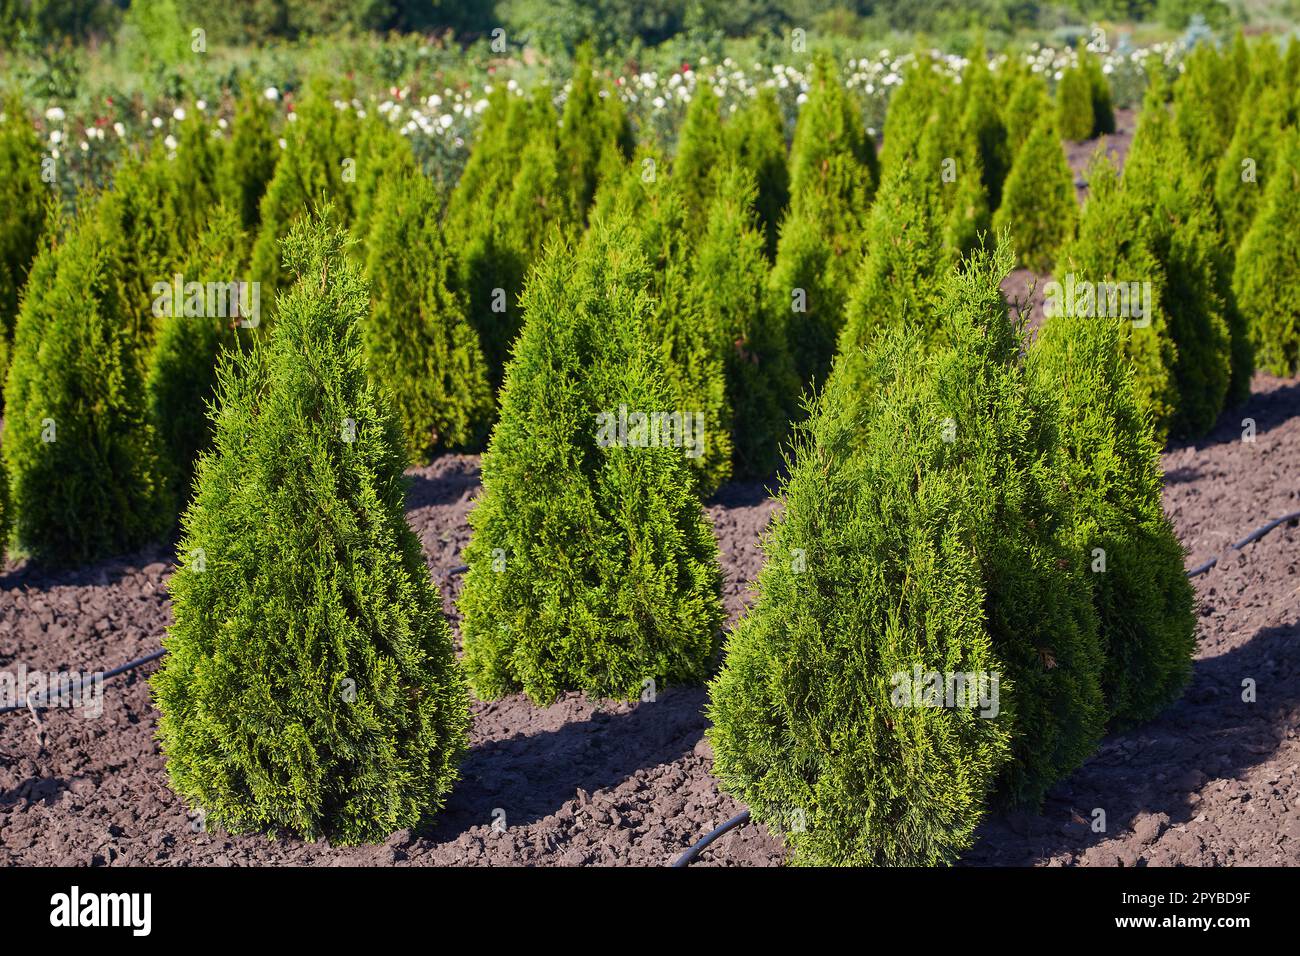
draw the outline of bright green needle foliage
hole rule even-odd
[[[709,331],[715,351],[722,359],[727,385],[727,400],[733,412],[731,434],[736,474],[746,477],[767,477],[781,462],[781,447],[798,407],[800,385],[788,348],[788,328],[783,311],[763,308],[768,276],[762,235],[758,230],[753,211],[755,188],[747,171],[731,166],[720,171],[716,196],[709,209],[705,231],[698,244],[687,304]]]
[[[1024,146],[1016,155],[1004,188],[1002,203],[993,218],[993,227],[999,233],[1009,230],[1019,264],[1038,272],[1047,271],[1058,249],[1073,233],[1077,216],[1074,182],[1051,114],[1044,114],[1036,124]]]
[[[233,832],[288,832],[343,844],[381,841],[396,830],[417,825],[437,811],[455,779],[469,724],[466,692],[438,595],[429,578],[417,538],[404,522],[404,447],[397,420],[367,374],[360,333],[368,302],[365,284],[345,251],[342,231],[314,220],[295,223],[283,243],[287,266],[298,280],[278,301],[279,314],[268,341],[222,364],[212,451],[199,462],[195,496],[185,516],[180,568],[169,582],[176,620],[164,642],[170,654],[151,681],[160,715],[159,733],[173,789],[212,823]]]
[[[1196,641],[1192,588],[1185,574],[1183,549],[1161,504],[1162,478],[1157,441],[1136,396],[1132,371],[1122,349],[1129,324],[1123,318],[1066,313],[1045,323],[1030,353],[1030,369],[1039,388],[1060,401],[1060,429],[1067,483],[1075,501],[1074,543],[1090,564],[1093,595],[1105,660],[1102,683],[1111,723],[1126,726],[1154,717],[1178,696],[1189,680]]]
[[[4,450],[18,545],[40,562],[56,565],[74,565],[133,550],[164,534],[173,517],[155,434],[147,420],[141,376],[126,304],[113,272],[114,256],[91,210],[74,222],[61,245],[44,248],[34,262],[16,327],[14,348],[5,391]]]
[[[1087,582],[1071,548],[1068,503],[1059,478],[1053,401],[1031,388],[999,287],[1012,258],[1004,246],[993,260],[980,254],[948,284],[941,308],[952,348],[928,352],[915,329],[888,329],[864,352],[845,354],[798,437],[782,511],[763,545],[769,558],[759,578],[759,600],[728,639],[725,668],[711,686],[711,737],[722,784],[790,842],[795,862],[815,864],[928,864],[950,861],[969,844],[995,785],[1010,799],[1033,802],[1095,749],[1104,719],[1096,628]],[[916,671],[983,680],[986,699],[998,674],[997,708],[906,706]]]
[[[720,103],[709,84],[703,82],[696,90],[685,115],[678,138],[672,169],[673,180],[690,209],[699,210],[706,209],[715,194],[717,174],[722,167],[727,153],[720,113]]]
[[[565,690],[580,690],[593,697],[635,698],[655,684],[703,681],[714,661],[723,615],[717,545],[694,488],[685,451],[673,439],[673,428],[640,428],[634,416],[676,412],[689,416],[694,410],[672,408],[657,345],[645,334],[652,307],[646,291],[651,280],[631,223],[595,221],[577,254],[557,243],[539,265],[524,294],[526,321],[501,393],[501,414],[483,461],[483,493],[469,519],[474,533],[464,555],[469,568],[459,603],[467,669],[476,694],[488,700],[521,690],[538,703],[549,703]]]
[[[1213,205],[1209,179],[1196,167],[1176,133],[1157,83],[1149,90],[1124,170],[1123,186],[1137,205],[1136,229],[1140,230],[1166,277],[1161,299],[1177,351],[1172,371],[1178,397],[1170,427],[1171,436],[1194,437],[1210,431],[1224,407],[1235,365],[1239,375],[1248,381],[1251,361],[1242,348],[1248,338],[1233,318],[1228,277],[1229,262]]]
[[[495,406],[477,333],[466,317],[461,298],[448,289],[447,278],[450,255],[443,243],[438,222],[439,196],[432,182],[417,170],[387,177],[375,201],[367,265],[373,308],[362,329],[370,371],[385,391],[404,430],[408,455],[411,461],[425,462],[441,450],[478,448],[486,437]]]
[[[1046,82],[1041,74],[1027,71],[1016,81],[1003,115],[1007,131],[1007,141],[1010,154],[1013,159],[1028,140],[1035,124],[1049,108],[1050,98]]]
[[[1202,43],[1196,45],[1183,62],[1183,70],[1173,88],[1174,125],[1189,158],[1189,169],[1202,186],[1213,187],[1213,178],[1219,159],[1227,147],[1236,125],[1239,102],[1243,89],[1238,87],[1236,74],[1231,61],[1220,53],[1214,44]],[[1164,93],[1163,84],[1154,84],[1156,92]],[[1149,111],[1144,103],[1143,115]],[[1148,90],[1148,102],[1153,98]]]
[[[42,146],[20,100],[7,101],[0,110],[0,180],[5,186],[0,192],[0,295],[0,382],[7,370],[9,350],[14,331],[22,289],[39,248],[46,221],[46,208],[52,192],[42,178]]]
[[[1061,313],[1119,316],[1127,303],[1129,321],[1120,326],[1121,347],[1133,370],[1133,388],[1139,407],[1152,425],[1158,446],[1164,447],[1179,398],[1173,375],[1178,351],[1162,301],[1165,282],[1163,270],[1151,249],[1146,234],[1135,227],[1140,217],[1140,199],[1120,186],[1117,169],[1109,154],[1099,149],[1088,170],[1089,192],[1081,215],[1077,237],[1061,250],[1055,271],[1060,295],[1048,298],[1049,324]]]
[[[998,110],[999,100],[995,81],[987,63],[984,49],[981,44],[972,54],[962,79],[962,93],[965,103],[962,119],[963,137],[974,144],[979,156],[981,175],[988,208],[994,211],[1000,203],[1003,184],[1010,168],[1011,160],[1007,129]]]
[[[1285,91],[1270,82],[1252,82],[1249,108],[1240,112],[1232,139],[1219,161],[1214,185],[1215,199],[1222,218],[1227,239],[1235,249],[1239,246],[1260,207],[1283,128],[1288,125],[1288,105]]]
[[[242,315],[242,307],[255,305],[250,286],[234,284],[247,282],[246,237],[235,214],[219,206],[210,226],[190,252],[179,273],[182,280],[182,295],[176,297],[173,278],[159,279],[167,284],[167,293],[154,301],[159,312],[157,341],[149,361],[145,387],[149,418],[161,441],[171,497],[182,505],[189,499],[197,457],[211,445],[212,428],[208,408],[216,393],[218,362],[222,351],[246,348],[260,319],[260,294],[256,301],[258,314]],[[185,285],[199,283],[197,295],[185,292]]]
[[[1061,135],[1067,140],[1082,141],[1091,138],[1094,131],[1094,118],[1091,80],[1080,65],[1066,68],[1056,88],[1056,103],[1057,125]]]
[[[1295,278],[1300,267],[1300,232],[1296,225],[1300,220],[1300,140],[1292,129],[1277,144],[1271,174],[1262,207],[1242,242],[1237,258],[1234,286],[1237,302],[1248,323],[1260,365],[1278,376],[1293,376],[1300,367],[1300,287]]]
[[[266,99],[251,92],[239,101],[231,126],[231,137],[217,171],[217,191],[223,202],[238,213],[241,228],[252,233],[260,223],[260,203],[274,172],[281,152],[272,125],[274,109]]]
[[[620,98],[609,91],[594,69],[591,48],[586,45],[577,52],[570,86],[561,116],[558,147],[560,179],[567,196],[569,221],[585,224],[588,211],[603,173],[631,156],[635,146],[633,131]]]
[[[724,128],[724,136],[729,154],[737,164],[752,173],[757,185],[756,210],[764,233],[768,258],[775,259],[780,223],[789,202],[790,183],[783,118],[774,91],[764,88],[759,95],[741,108]]]

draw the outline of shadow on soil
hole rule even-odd
[[[1300,625],[1261,628],[1250,641],[1219,656],[1194,661],[1193,679],[1182,697],[1160,717],[1144,726],[1106,738],[1099,753],[1049,794],[1041,813],[1004,814],[987,820],[979,832],[979,841],[963,862],[969,865],[1030,865],[1060,854],[1079,853],[1133,828],[1134,821],[1143,814],[1167,814],[1169,826],[1189,821],[1198,814],[1196,795],[1209,780],[1236,778],[1275,754],[1300,711]],[[1094,808],[1105,809],[1107,833],[1093,833],[1089,826]],[[1247,677],[1256,681],[1257,703],[1244,703],[1242,683]]]

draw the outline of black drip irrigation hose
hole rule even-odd
[[[751,815],[750,810],[746,809],[719,826],[699,840],[680,856],[671,866],[675,868],[688,866],[716,839],[732,829],[748,821]]]
[[[166,653],[166,649],[160,649],[145,656],[121,665],[101,674],[87,675],[92,678],[97,677],[102,680],[106,680],[137,668],[160,658]],[[0,707],[0,714],[33,709],[44,706],[42,695],[35,698],[28,698],[22,703]],[[75,690],[79,690],[87,679],[83,677],[59,687],[54,693],[59,695]]]

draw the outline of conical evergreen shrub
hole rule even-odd
[[[560,180],[568,198],[568,219],[576,223],[586,223],[588,209],[604,171],[631,156],[635,146],[633,131],[620,98],[610,93],[595,71],[591,48],[585,45],[577,54],[572,78],[561,116],[558,146]]]
[[[1088,168],[1089,192],[1081,214],[1077,236],[1061,250],[1054,273],[1059,295],[1048,298],[1048,324],[1062,314],[1128,318],[1119,329],[1120,345],[1133,372],[1133,390],[1140,409],[1151,425],[1158,447],[1164,446],[1179,400],[1173,373],[1178,349],[1162,304],[1165,277],[1143,231],[1138,228],[1141,202],[1120,185],[1119,174],[1111,155],[1099,149]],[[1126,298],[1129,315],[1119,316]]]
[[[1080,65],[1089,79],[1093,114],[1093,135],[1098,136],[1116,133],[1116,122],[1110,85],[1102,66],[1096,57],[1091,55],[1081,43],[1080,48]]]
[[[1094,117],[1091,81],[1081,65],[1074,65],[1065,69],[1056,89],[1056,103],[1057,125],[1061,136],[1068,140],[1079,141],[1090,139],[1094,132]]]
[[[646,329],[650,341],[660,343],[662,365],[674,408],[697,410],[703,414],[704,427],[699,454],[688,458],[701,497],[708,497],[732,476],[732,413],[723,361],[727,351],[700,313],[700,298],[692,294],[692,280],[699,260],[699,241],[687,224],[692,214],[668,177],[658,175],[647,181],[643,174],[642,160],[651,160],[658,169],[657,155],[644,150],[620,179],[601,188],[592,219],[614,223],[620,215],[637,224],[640,247],[650,265],[650,293],[654,304]]]
[[[754,184],[747,171],[731,165],[719,172],[717,194],[710,206],[693,267],[688,303],[713,338],[714,347],[723,360],[729,404],[732,410],[731,438],[736,475],[747,477],[767,477],[781,461],[781,447],[798,406],[800,384],[788,348],[788,326],[781,311],[764,309],[768,274],[762,239],[753,214]]]
[[[1030,369],[1039,388],[1060,401],[1060,432],[1067,483],[1075,502],[1074,543],[1090,564],[1093,595],[1105,661],[1101,683],[1112,723],[1123,727],[1153,717],[1176,698],[1191,677],[1191,659],[1196,646],[1193,592],[1184,570],[1184,551],[1161,504],[1162,477],[1156,440],[1134,390],[1132,372],[1123,354],[1126,319],[1066,313],[1045,323],[1030,353]]]
[[[459,602],[466,666],[476,694],[486,699],[521,690],[538,703],[550,702],[564,690],[581,690],[593,697],[636,698],[648,685],[703,681],[715,657],[723,615],[717,545],[693,487],[680,423],[675,430],[663,414],[691,415],[692,409],[672,409],[656,345],[644,332],[652,306],[645,291],[650,279],[630,223],[596,221],[577,254],[557,243],[539,265],[524,294],[526,321],[501,393],[501,413],[483,460],[483,493],[469,519],[474,533],[464,555],[469,568]]]
[[[833,242],[823,229],[825,199],[815,197],[788,210],[780,226],[776,258],[768,282],[768,307],[773,322],[786,324],[789,350],[799,381],[805,388],[814,384],[818,387],[825,382],[844,321],[844,310],[852,290],[852,278],[839,267]]]
[[[254,302],[251,290],[235,284],[247,282],[246,235],[240,228],[236,214],[219,206],[207,231],[190,252],[180,271],[182,295],[177,297],[173,277],[159,279],[169,287],[167,294],[156,300],[156,305],[164,305],[144,384],[149,418],[160,440],[171,498],[182,506],[189,499],[197,457],[210,446],[212,431],[208,408],[216,393],[218,362],[223,351],[247,348],[260,315],[240,315],[241,308]],[[197,292],[185,289],[192,283],[201,284]],[[256,303],[260,311],[260,293]]]
[[[1095,618],[1086,581],[1070,546],[1068,506],[1056,467],[1055,409],[1029,383],[999,286],[1012,258],[1005,248],[993,261],[981,255],[949,285],[942,308],[953,348],[927,354],[915,330],[888,329],[865,352],[843,355],[806,427],[801,428],[782,511],[764,543],[768,559],[759,579],[759,600],[728,638],[725,668],[711,686],[710,735],[721,785],[748,805],[757,818],[786,837],[799,863],[913,865],[951,861],[971,840],[995,784],[1008,798],[1032,802],[1094,749],[1104,722]],[[930,676],[999,680],[995,711],[926,705],[920,683]],[[863,391],[842,372],[857,361],[874,387]]]
[[[310,86],[297,111],[298,120],[286,125],[285,144],[259,206],[260,228],[252,251],[251,274],[264,285],[264,301],[289,284],[289,278],[280,272],[281,254],[279,244],[295,221],[326,203],[332,204],[337,222],[350,223],[357,191],[355,180],[349,181],[356,173],[356,165],[348,165],[349,160],[356,161],[359,123],[352,109],[337,109],[327,84],[318,81]]]
[[[1069,167],[1052,117],[1045,113],[1035,125],[1027,141],[1015,157],[1004,188],[1002,202],[993,218],[993,228],[998,232],[1009,231],[1018,263],[1039,273],[1048,270],[1058,249],[1073,233],[1077,217],[1073,175]]]
[[[200,460],[194,499],[185,515],[180,568],[170,581],[175,620],[164,643],[170,653],[151,681],[160,715],[159,734],[172,787],[189,804],[206,812],[208,823],[235,832],[289,832],[344,844],[381,841],[397,829],[414,826],[439,808],[457,773],[469,726],[466,692],[440,602],[415,537],[404,521],[404,440],[384,398],[367,377],[360,332],[368,301],[365,285],[344,249],[342,230],[301,220],[282,242],[287,265],[298,281],[278,302],[279,314],[268,341],[222,365],[213,450]]]
[[[223,202],[238,213],[241,228],[252,234],[260,222],[260,204],[274,173],[281,152],[272,125],[274,111],[272,105],[263,97],[250,93],[240,99],[231,124],[231,138],[216,173],[217,191]]]
[[[450,254],[442,242],[438,218],[440,200],[434,184],[418,171],[388,176],[375,201],[366,270],[372,292],[372,310],[362,329],[369,369],[386,392],[405,435],[409,460],[422,463],[444,449],[475,449],[485,440],[495,406],[477,333],[467,320],[460,297],[448,291],[447,276]]]
[[[1019,78],[1006,105],[1003,117],[1006,127],[1009,153],[1013,161],[1028,140],[1035,125],[1049,108],[1051,101],[1046,83],[1041,74],[1027,71]]]
[[[936,204],[932,194],[935,187],[920,169],[902,164],[889,170],[871,214],[869,250],[846,310],[846,319],[839,343],[841,355],[864,350],[883,329],[904,326],[916,330],[916,340],[932,347],[942,329],[936,310],[943,285],[956,260],[944,245],[940,225],[932,220]],[[839,374],[849,377],[860,365],[850,362]],[[859,387],[868,388],[870,383],[862,382]]]
[[[765,237],[768,259],[775,259],[781,219],[789,203],[790,185],[784,124],[779,103],[772,89],[764,89],[751,101],[742,107],[724,128],[724,138],[728,154],[737,164],[751,173],[757,185],[756,209]]]
[[[1010,168],[1011,160],[1007,129],[999,112],[996,85],[987,63],[984,49],[981,44],[973,54],[962,78],[962,94],[965,100],[962,125],[964,139],[974,143],[979,156],[981,174],[989,210],[995,210],[1000,203],[1003,184]]]
[[[1292,376],[1300,367],[1300,284],[1295,279],[1300,273],[1300,234],[1296,227],[1300,214],[1300,138],[1294,130],[1288,130],[1276,145],[1270,178],[1261,209],[1242,242],[1237,258],[1234,287],[1237,304],[1248,323],[1259,364],[1277,376]]]
[[[1220,54],[1214,44],[1201,43],[1196,45],[1183,61],[1183,68],[1172,90],[1174,126],[1190,159],[1190,170],[1197,174],[1201,183],[1213,187],[1213,176],[1220,157],[1227,147],[1236,124],[1238,103],[1242,90],[1237,87],[1235,73],[1230,62]],[[1164,94],[1163,84],[1157,83],[1148,89],[1148,102],[1152,101],[1154,93]],[[1144,105],[1143,115],[1150,111]]]
[[[0,180],[5,186],[0,192],[0,278],[0,382],[8,367],[8,356],[22,291],[29,271],[39,249],[51,193],[41,177],[42,150],[40,142],[20,100],[15,98],[5,102],[0,110]]]
[[[1219,161],[1214,184],[1215,200],[1223,222],[1226,237],[1235,249],[1248,231],[1261,203],[1274,157],[1276,143],[1288,121],[1288,107],[1285,92],[1272,84],[1251,84],[1250,108],[1240,111],[1237,127],[1227,148]]]
[[[672,168],[672,178],[690,209],[701,210],[707,208],[715,193],[716,176],[727,154],[718,98],[708,83],[702,83],[696,89],[685,114],[678,137]]]
[[[42,250],[32,268],[15,332],[15,344],[5,389],[4,447],[18,547],[45,564],[74,565],[133,550],[164,534],[175,513],[169,500],[156,436],[147,418],[140,372],[127,305],[113,271],[114,255],[91,210],[76,219],[62,243]]]
[[[1172,370],[1178,397],[1170,424],[1170,435],[1182,437],[1198,436],[1212,429],[1229,393],[1235,358],[1241,375],[1249,379],[1249,359],[1234,349],[1227,272],[1229,266],[1211,197],[1208,178],[1190,159],[1161,102],[1159,83],[1150,88],[1124,168],[1123,185],[1137,205],[1137,225],[1166,277],[1161,300],[1177,350]],[[1243,330],[1237,329],[1238,344],[1245,345]]]

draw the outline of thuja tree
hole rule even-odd
[[[441,237],[438,218],[440,200],[434,184],[418,171],[390,176],[380,188],[372,219],[366,270],[371,290],[372,312],[363,324],[363,339],[371,372],[387,392],[405,435],[409,460],[423,462],[441,450],[477,448],[486,436],[494,406],[478,334],[468,320],[460,297],[448,290],[447,277],[450,254]]]
[[[1108,80],[1100,62],[1081,43],[1080,48],[1080,63],[1090,82],[1093,116],[1093,135],[1112,134],[1116,132],[1116,123],[1113,106],[1113,98]]]
[[[1004,188],[1002,203],[993,218],[993,228],[1000,233],[1006,229],[1010,232],[1018,262],[1028,268],[1041,272],[1049,268],[1057,250],[1073,233],[1077,216],[1073,179],[1052,116],[1044,113],[1014,160]]]
[[[693,215],[668,177],[655,172],[661,165],[653,150],[643,149],[623,176],[602,186],[592,217],[613,223],[619,215],[636,223],[640,248],[650,265],[649,288],[653,304],[645,329],[650,341],[659,343],[663,368],[673,407],[701,412],[704,425],[697,454],[687,456],[701,496],[709,496],[732,476],[732,413],[723,358],[726,352],[701,314],[699,298],[693,294],[692,281],[699,259],[698,227],[687,226]]]
[[[7,368],[7,358],[22,290],[32,263],[38,251],[45,223],[46,206],[50,199],[50,190],[42,178],[42,151],[40,142],[20,100],[10,99],[0,109],[0,179],[5,185],[0,194],[0,279],[0,381]]]
[[[780,462],[780,448],[796,410],[800,384],[788,347],[788,324],[782,311],[764,309],[764,295],[768,278],[762,240],[753,213],[754,184],[748,172],[731,165],[719,172],[717,195],[709,207],[706,226],[696,254],[688,301],[709,333],[725,370],[727,397],[733,413],[731,431],[736,474],[750,478],[769,475]]]
[[[1092,87],[1088,76],[1081,65],[1076,64],[1065,69],[1056,89],[1056,113],[1059,132],[1066,140],[1081,141],[1091,138],[1094,132],[1094,116],[1092,98]]]
[[[353,213],[348,229],[352,235],[363,239],[371,234],[372,217],[381,191],[387,182],[395,178],[407,179],[423,173],[416,159],[409,140],[378,113],[370,113],[361,124],[357,135],[354,195],[352,203]],[[362,261],[366,254],[365,247],[359,243],[354,245],[353,252]],[[435,217],[441,210],[441,202],[432,208]]]
[[[1040,73],[1025,72],[1017,81],[1007,102],[1003,116],[1006,127],[1009,152],[1013,159],[1027,142],[1035,124],[1049,108],[1050,99],[1046,82]]]
[[[1133,371],[1133,392],[1140,408],[1152,425],[1157,445],[1163,446],[1174,418],[1178,397],[1173,371],[1178,351],[1162,301],[1165,276],[1144,232],[1137,228],[1141,206],[1136,196],[1121,187],[1117,169],[1110,155],[1099,149],[1088,169],[1089,191],[1081,216],[1077,236],[1060,251],[1054,274],[1059,294],[1048,298],[1048,325],[1062,315],[1121,317],[1128,319],[1119,329],[1120,345]]]
[[[160,440],[172,499],[183,504],[188,500],[196,459],[212,442],[208,408],[216,393],[218,360],[223,351],[246,348],[260,320],[260,299],[247,284],[246,237],[234,212],[219,206],[208,229],[187,255],[180,272],[184,283],[177,289],[171,276],[163,280],[167,288],[154,302],[161,315],[144,385],[149,418]]]
[[[216,173],[217,191],[223,202],[238,213],[241,228],[252,233],[260,222],[260,203],[274,172],[281,151],[272,124],[274,108],[265,98],[251,92],[239,99],[231,125],[231,137]]]
[[[569,215],[571,197],[562,173],[554,111],[545,92],[541,90],[531,100],[515,99],[489,108],[488,112],[505,108],[504,120],[499,111],[483,147],[489,155],[482,162],[467,168],[468,181],[462,180],[451,197],[444,226],[447,248],[455,253],[454,271],[449,276],[453,290],[463,297],[471,323],[478,332],[492,385],[497,385],[523,319],[519,298],[528,272],[552,233],[576,231],[576,222]]]
[[[783,116],[774,91],[765,88],[752,100],[744,105],[724,128],[724,138],[728,154],[737,164],[751,173],[757,185],[755,205],[764,234],[768,259],[775,258],[781,219],[789,202],[790,185]]]
[[[1288,121],[1288,106],[1285,91],[1270,83],[1251,82],[1250,107],[1240,112],[1232,139],[1219,161],[1214,186],[1215,200],[1222,219],[1226,236],[1234,248],[1239,245],[1251,225],[1265,190],[1275,152],[1275,145]]]
[[[1219,53],[1213,44],[1201,43],[1196,46],[1184,61],[1184,68],[1173,88],[1174,121],[1177,132],[1190,158],[1191,168],[1200,174],[1200,179],[1209,183],[1236,125],[1239,96],[1243,91],[1237,88],[1235,74],[1229,61]],[[1163,85],[1158,83],[1149,89],[1148,102],[1152,100],[1151,92],[1164,93]],[[1144,105],[1143,114],[1150,110]]]
[[[682,123],[676,146],[671,176],[690,209],[706,209],[715,192],[716,175],[727,153],[720,113],[720,104],[709,83],[701,83],[695,91]]]
[[[619,97],[610,93],[594,69],[590,47],[582,47],[576,56],[573,73],[561,117],[558,152],[561,177],[567,196],[569,218],[576,223],[585,222],[588,208],[594,196],[603,171],[611,167],[618,158],[626,159],[633,152],[635,141],[631,125]]]
[[[838,267],[835,244],[822,228],[825,199],[814,196],[787,211],[780,225],[776,258],[769,278],[767,307],[776,322],[784,322],[787,326],[790,352],[800,383],[805,386],[825,383],[844,320],[844,310],[852,289],[853,277]]]
[[[1011,157],[1007,129],[999,112],[996,86],[981,44],[974,52],[963,75],[962,86],[965,105],[961,122],[965,139],[975,144],[979,156],[980,170],[989,209],[994,210],[1000,205],[1003,182],[1010,169]]]
[[[665,683],[699,682],[709,673],[723,619],[717,546],[691,481],[684,418],[675,427],[670,416],[692,410],[671,408],[656,346],[644,332],[651,305],[646,290],[650,278],[630,223],[597,220],[577,254],[557,244],[540,263],[523,296],[527,318],[501,393],[501,413],[483,462],[483,493],[469,519],[474,533],[464,555],[469,568],[460,600],[466,666],[476,693],[486,699],[521,690],[542,704],[566,690],[581,690],[594,697],[634,698]]]
[[[295,221],[327,202],[332,204],[339,222],[350,223],[356,192],[356,149],[358,137],[358,121],[351,109],[337,109],[326,84],[318,82],[311,87],[301,102],[297,121],[286,126],[286,144],[259,206],[260,228],[252,251],[251,273],[264,287],[268,295],[287,285],[290,277],[281,274],[280,242]]]
[[[1261,208],[1240,246],[1234,278],[1234,290],[1241,312],[1247,317],[1259,364],[1277,376],[1291,376],[1300,368],[1300,288],[1294,278],[1300,270],[1300,239],[1296,227],[1300,211],[1300,142],[1295,131],[1287,131],[1276,146],[1271,176]]]
[[[34,265],[17,323],[12,361],[6,384],[4,453],[11,489],[17,544],[39,561],[54,564],[76,564],[135,549],[163,534],[173,517],[155,433],[148,421],[128,305],[113,274],[111,250],[91,212],[85,212],[74,222],[62,244],[42,250]]]
[[[1110,719],[1119,727],[1151,718],[1175,699],[1189,680],[1196,639],[1192,589],[1184,571],[1184,551],[1161,504],[1162,479],[1157,442],[1135,392],[1131,367],[1124,356],[1125,318],[1068,313],[1045,323],[1030,353],[1030,370],[1039,388],[1060,401],[1060,434],[1067,485],[1074,496],[1074,541],[1090,564],[1093,597],[1104,656],[1102,686]]]
[[[1161,300],[1177,350],[1172,371],[1178,397],[1169,432],[1175,436],[1197,436],[1210,430],[1224,406],[1236,362],[1241,377],[1248,381],[1250,359],[1233,348],[1233,339],[1245,345],[1244,329],[1233,335],[1229,325],[1231,311],[1225,299],[1227,260],[1222,254],[1223,241],[1202,172],[1196,169],[1160,100],[1159,84],[1152,84],[1124,167],[1123,186],[1134,200],[1139,214],[1136,223],[1166,277]]]
[[[934,222],[934,183],[918,168],[902,164],[887,171],[871,214],[868,253],[846,309],[846,318],[839,345],[841,355],[867,348],[882,329],[901,325],[917,330],[917,341],[932,346],[941,329],[936,310],[941,289],[955,258],[944,245],[941,224]],[[853,361],[840,371],[841,376],[850,376],[863,366]],[[867,381],[861,387],[871,387]]]
[[[367,307],[366,285],[344,251],[343,231],[305,220],[292,226],[282,245],[296,283],[278,302],[279,315],[268,341],[223,364],[214,419],[214,448],[200,460],[194,499],[185,515],[180,568],[169,582],[176,621],[164,642],[169,654],[151,681],[160,715],[159,733],[172,787],[213,824],[235,832],[286,832],[343,843],[375,842],[425,819],[439,807],[454,780],[469,726],[467,699],[449,631],[415,536],[404,521],[404,445],[396,419],[366,372],[360,329]]]
[[[943,307],[953,348],[927,353],[916,330],[888,329],[863,353],[843,356],[797,442],[783,510],[764,543],[768,559],[759,578],[759,600],[728,638],[724,669],[711,688],[711,736],[719,778],[762,821],[787,836],[798,862],[817,864],[915,864],[947,862],[970,843],[993,787],[1008,797],[1032,802],[1094,749],[1104,719],[1095,618],[1080,564],[1072,554],[1066,504],[1055,467],[1055,409],[1030,386],[998,286],[1011,259],[1005,251],[994,262],[981,255],[949,285]],[[953,708],[926,704],[925,681],[957,674],[1000,685],[982,712],[965,699]],[[861,390],[843,370],[857,361],[873,387]]]

